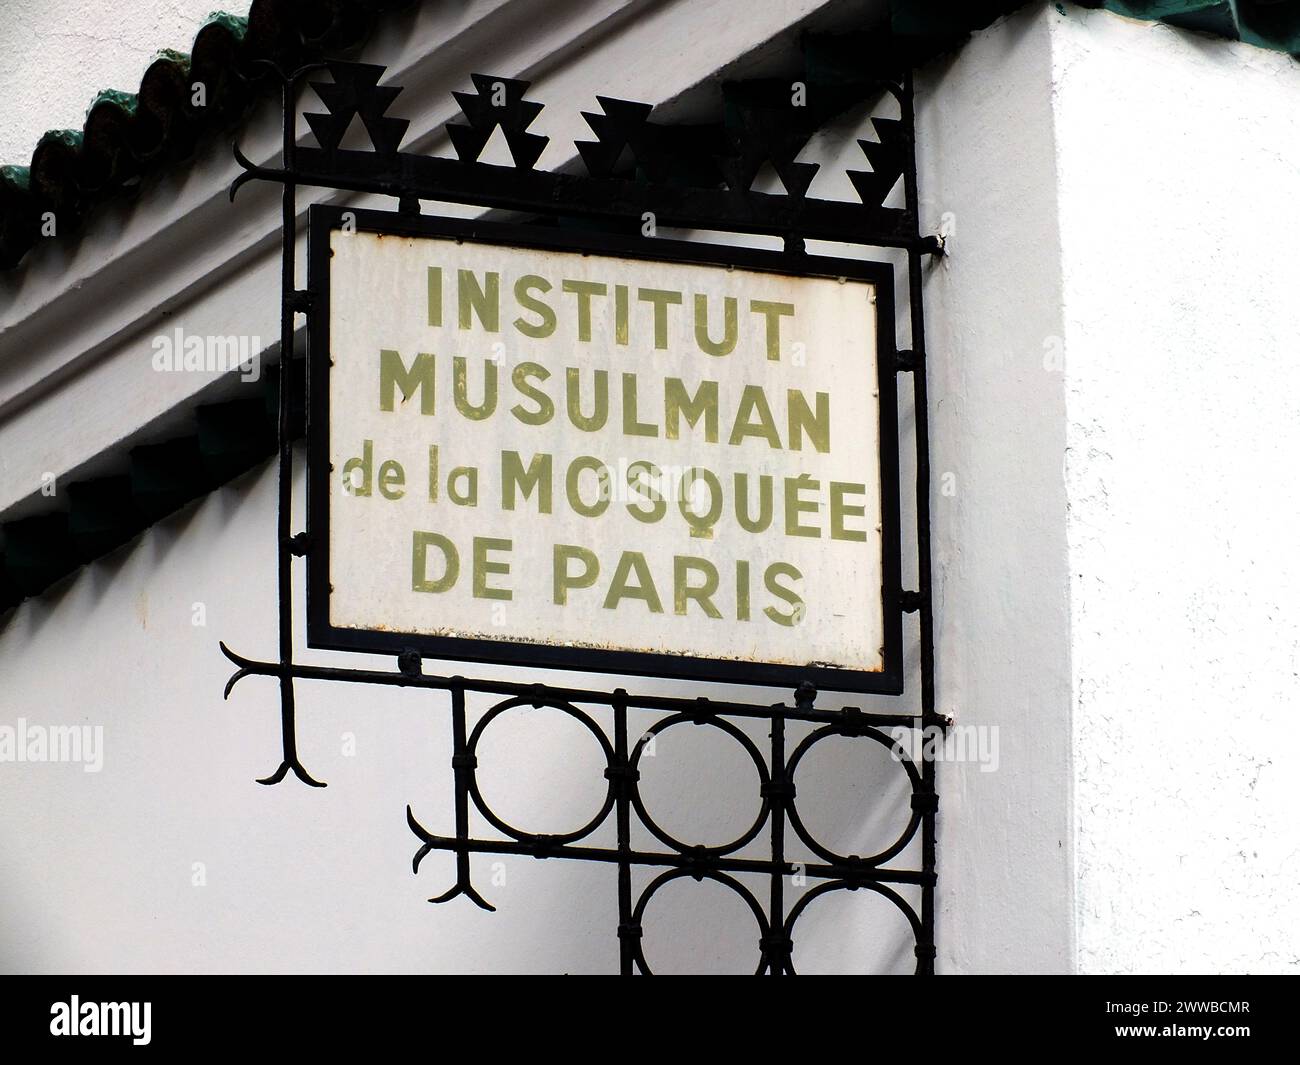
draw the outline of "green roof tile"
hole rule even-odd
[[[146,174],[187,159],[201,138],[226,128],[244,116],[259,93],[271,85],[268,76],[251,61],[268,57],[290,66],[319,56],[324,40],[333,55],[362,43],[377,18],[418,0],[332,0],[327,4],[291,4],[276,0],[253,0],[247,18],[216,11],[201,24],[188,52],[165,47],[154,55],[136,92],[105,88],[92,98],[83,130],[53,130],[41,136],[28,166],[7,166],[0,169],[0,270],[14,268],[39,238],[41,213],[52,210],[62,220],[57,233],[69,233],[97,203],[137,184]],[[190,79],[203,80],[209,92],[205,107],[193,107],[188,90]]]

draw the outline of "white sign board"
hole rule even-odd
[[[383,636],[382,644],[342,641],[369,650],[408,644],[458,657],[510,661],[502,646],[561,648],[555,655],[521,654],[514,659],[606,670],[627,664],[604,653],[666,656],[630,671],[775,679],[782,671],[676,669],[687,660],[879,674],[886,669],[885,570],[878,310],[881,279],[785,275],[767,270],[333,227],[318,237],[328,261],[328,303],[318,320],[328,337],[328,374],[313,368],[313,389],[327,381],[327,426],[313,425],[329,462],[326,496],[328,603],[315,620],[322,631]]]

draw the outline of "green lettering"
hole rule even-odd
[[[615,285],[615,340],[617,344],[625,346],[629,343],[629,288],[624,285]]]
[[[743,390],[737,414],[728,443],[735,446],[748,437],[755,437],[766,440],[771,448],[780,449],[781,443],[775,423],[763,389],[757,385],[747,385]]]
[[[585,547],[557,544],[553,547],[553,602],[558,605],[567,605],[569,589],[588,588],[595,584],[599,573],[599,563],[595,553]],[[568,563],[572,560],[579,560],[584,568],[581,574],[570,576]]]
[[[685,472],[682,481],[679,511],[690,525],[692,537],[711,539],[713,535],[713,527],[720,518],[723,502],[721,485],[715,474],[703,467],[692,467]],[[698,487],[700,483],[707,485],[709,496],[709,507],[703,514],[697,514],[688,505],[701,494]]]
[[[592,415],[584,416],[581,410],[580,384],[581,376],[579,368],[571,367],[566,370],[566,392],[568,417],[573,425],[582,431],[593,432],[603,428],[608,419],[609,397],[608,372],[602,369],[594,370],[595,391]]]
[[[607,287],[604,283],[589,281],[570,280],[564,279],[561,286],[563,291],[577,296],[578,326],[577,332],[579,341],[587,342],[591,340],[592,332],[592,296],[604,296],[607,292]]]
[[[548,337],[554,333],[556,326],[556,316],[554,310],[544,302],[529,295],[531,291],[549,292],[552,286],[548,280],[538,275],[523,275],[516,281],[514,289],[516,300],[524,309],[538,316],[538,322],[529,322],[522,317],[517,317],[514,322],[516,329],[526,336],[537,339]]]
[[[770,526],[773,515],[773,495],[772,476],[763,474],[758,476],[759,496],[759,514],[757,518],[751,518],[749,512],[749,475],[737,472],[734,476],[734,487],[736,498],[736,514],[738,522],[742,528],[751,533],[761,533]]]
[[[662,474],[659,468],[652,463],[642,460],[629,465],[626,476],[629,487],[651,505],[648,510],[629,504],[627,509],[633,518],[646,524],[660,521],[666,514],[668,505],[659,487],[662,483]]]
[[[686,556],[674,556],[674,610],[677,615],[687,615],[687,600],[696,600],[709,618],[719,619],[723,616],[711,600],[716,592],[719,584],[719,577],[716,567],[708,560]],[[690,583],[691,571],[704,575],[703,584],[694,587]]]
[[[655,437],[659,435],[658,427],[650,423],[638,422],[638,396],[636,375],[626,372],[622,376],[622,397],[623,433],[628,436]]]
[[[737,615],[737,620],[748,621],[751,615],[750,564],[747,560],[736,560]]]
[[[849,504],[844,501],[845,494],[866,495],[866,485],[833,481],[829,485],[830,539],[863,542],[868,538],[865,530],[847,529],[844,524],[845,517],[863,517],[865,513],[865,504]]]
[[[447,481],[447,496],[456,505],[476,507],[478,499],[478,471],[476,467],[468,466],[455,467],[449,474]],[[462,487],[457,487],[457,481],[463,482]]]
[[[493,414],[497,406],[498,392],[498,375],[496,362],[490,360],[483,360],[484,375],[483,400],[479,406],[472,405],[468,398],[467,371],[467,358],[457,355],[453,360],[453,372],[454,398],[456,409],[465,417],[475,421],[484,420]]]
[[[805,473],[796,478],[786,478],[784,482],[785,512],[785,533],[790,536],[820,538],[820,529],[800,524],[800,513],[815,513],[819,511],[819,503],[814,500],[800,500],[800,492],[807,490],[817,490],[821,483]]]
[[[709,335],[708,322],[708,300],[705,294],[696,294],[694,299],[696,340],[701,350],[707,354],[714,356],[724,356],[733,351],[737,343],[738,329],[738,301],[733,297],[724,297],[724,338],[718,342],[712,341]]]
[[[781,352],[780,335],[780,321],[782,317],[793,316],[795,307],[791,303],[751,300],[750,305],[751,312],[763,315],[765,319],[766,333],[766,356],[769,361],[779,361]]]
[[[472,270],[460,269],[458,273],[458,322],[460,330],[472,329],[473,318],[477,317],[483,328],[489,332],[500,332],[500,274],[493,271],[484,274],[485,282],[481,285]]]
[[[606,511],[611,503],[610,478],[608,470],[603,462],[591,456],[581,456],[570,463],[566,477],[566,495],[571,508],[577,513],[586,517],[598,517]],[[597,473],[598,495],[596,502],[589,505],[582,499],[580,489],[580,478],[582,473],[589,470]]]
[[[459,567],[458,554],[455,547],[449,539],[441,534],[419,531],[413,533],[412,568],[413,575],[412,590],[418,592],[441,593],[453,587],[458,577]],[[442,577],[435,579],[427,578],[427,551],[430,546],[436,547],[443,552],[445,567]]]
[[[668,346],[668,308],[672,305],[681,305],[683,298],[680,292],[670,290],[638,288],[637,293],[638,300],[651,303],[653,306],[655,349],[664,351]]]
[[[802,620],[805,614],[804,602],[801,597],[794,589],[783,587],[777,583],[777,578],[783,576],[789,577],[795,580],[802,580],[802,573],[792,564],[777,562],[768,567],[765,573],[764,583],[768,592],[789,605],[791,609],[788,614],[784,614],[771,605],[764,609],[765,615],[774,622],[785,627],[792,627]]]
[[[603,604],[604,609],[615,609],[623,599],[637,599],[646,603],[651,613],[663,613],[662,605],[643,554],[635,551],[623,551]],[[628,581],[633,575],[636,579],[635,584]]]
[[[473,562],[472,593],[475,598],[495,600],[512,600],[512,590],[489,587],[488,580],[490,575],[508,575],[510,571],[510,563],[500,561],[493,561],[488,558],[488,551],[512,551],[512,540],[484,537],[475,537],[473,541]]]
[[[344,464],[342,471],[343,488],[345,493],[357,497],[369,497],[371,493],[371,473],[373,465],[373,442],[367,438],[363,443],[362,456],[348,459]],[[352,476],[356,470],[360,472],[359,479]]]
[[[510,409],[516,418],[525,424],[541,425],[550,421],[554,414],[554,405],[550,397],[529,382],[533,378],[543,382],[551,376],[549,370],[535,362],[522,362],[512,371],[512,381],[516,390],[536,404],[536,410],[530,410],[522,404],[517,404]]]
[[[678,439],[680,435],[680,422],[683,417],[692,429],[703,417],[706,442],[716,443],[718,439],[718,383],[714,381],[702,381],[693,397],[689,394],[683,381],[677,378],[668,377],[664,382],[665,420],[665,436],[669,439]]]
[[[380,396],[379,404],[381,411],[395,411],[395,391],[400,389],[403,403],[411,399],[418,389],[421,394],[421,413],[425,415],[435,414],[435,364],[434,355],[427,353],[418,353],[410,368],[406,368],[399,353],[395,350],[381,349],[380,354],[379,382]]]
[[[524,499],[529,499],[535,489],[538,493],[538,513],[552,514],[553,462],[551,454],[535,454],[525,471],[519,452],[514,451],[502,451],[502,509],[514,510],[516,506],[517,492],[522,493]]]
[[[816,411],[815,415],[809,407],[806,397],[800,390],[790,389],[787,394],[787,412],[789,448],[796,451],[801,450],[803,437],[806,432],[816,451],[823,454],[829,452],[830,436],[830,414],[828,393],[818,391],[815,395]]]
[[[438,267],[428,267],[427,272],[427,319],[429,327],[442,327],[442,269]]]
[[[403,467],[396,460],[388,460],[380,465],[377,476],[379,492],[388,500],[398,500],[405,494],[403,488],[405,476]]]

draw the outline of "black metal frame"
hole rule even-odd
[[[615,234],[557,233],[553,228],[315,205],[310,210],[308,254],[308,372],[307,643],[314,648],[396,654],[409,650],[437,659],[617,674],[792,687],[806,680],[824,689],[844,692],[901,694],[903,690],[899,510],[894,281],[892,268],[881,263],[653,238],[631,238]],[[416,237],[432,237],[670,262],[727,266],[800,277],[845,278],[873,283],[876,295],[877,377],[880,452],[882,583],[880,593],[883,634],[882,669],[866,671],[651,653],[336,627],[330,622],[329,501],[330,246],[329,233],[342,227],[345,215],[353,231]]]
[[[407,810],[408,824],[421,843],[413,867],[434,849],[456,854],[456,884],[432,903],[463,895],[491,910],[470,882],[470,854],[520,854],[600,862],[618,866],[620,972],[649,972],[640,943],[645,908],[658,889],[678,877],[715,880],[740,894],[756,917],[760,935],[759,973],[793,973],[793,927],[812,901],[830,891],[866,889],[898,906],[914,932],[918,974],[933,974],[936,798],[933,760],[914,761],[884,729],[931,730],[947,723],[935,710],[929,519],[930,478],[922,289],[924,256],[942,254],[942,242],[919,232],[911,75],[880,83],[901,107],[901,119],[873,119],[881,140],[860,142],[873,170],[850,173],[863,204],[808,199],[812,167],[793,161],[802,144],[781,133],[769,144],[752,130],[719,147],[718,177],[701,187],[682,175],[672,130],[649,123],[649,107],[601,98],[604,115],[586,115],[598,141],[579,145],[590,176],[534,171],[546,139],[525,131],[542,107],[525,99],[526,82],[473,76],[479,94],[456,93],[467,122],[448,124],[458,159],[437,159],[398,151],[407,123],[384,113],[401,90],[379,85],[382,67],[332,62],[282,74],[283,166],[257,167],[235,149],[244,171],[230,191],[255,178],[283,184],[278,522],[279,654],[275,661],[252,660],[220,646],[237,668],[225,688],[226,697],[242,677],[262,674],[279,680],[283,754],[278,770],[259,783],[276,784],[291,772],[307,784],[323,787],[304,768],[297,750],[295,680],[326,680],[449,692],[453,741],[455,835],[432,834]],[[394,196],[411,232],[433,226],[470,235],[489,231],[483,222],[420,221],[420,200],[456,202],[558,219],[588,218],[619,231],[653,211],[659,226],[782,236],[784,253],[759,253],[691,244],[682,254],[716,256],[804,275],[832,262],[832,277],[872,268],[857,260],[820,260],[805,253],[806,238],[906,250],[911,348],[882,363],[881,437],[898,444],[894,374],[911,373],[914,388],[917,589],[900,588],[897,453],[892,450],[893,570],[887,572],[886,599],[901,651],[903,613],[917,613],[919,624],[919,709],[887,713],[816,707],[816,680],[804,672],[792,703],[763,704],[586,690],[543,684],[425,675],[420,650],[405,636],[387,649],[399,651],[396,671],[305,665],[294,662],[292,566],[295,557],[320,558],[316,524],[295,535],[292,526],[292,359],[295,315],[308,315],[310,331],[320,327],[321,294],[296,287],[296,188],[301,185]],[[477,745],[486,728],[503,713],[521,705],[553,708],[576,719],[595,735],[605,756],[606,798],[591,822],[567,834],[543,835],[518,830],[490,810],[477,784]],[[738,839],[719,847],[677,840],[657,825],[640,795],[638,761],[649,738],[683,721],[719,729],[740,743],[759,771],[761,807],[756,823]],[[912,806],[906,827],[892,847],[869,857],[838,854],[809,834],[796,810],[795,771],[811,747],[835,735],[863,739],[887,746],[909,780]],[[321,147],[299,147],[295,142],[297,85],[304,73],[328,65],[334,82],[313,85],[330,113],[305,115]],[[553,246],[635,249],[646,258],[664,258],[657,237],[639,242],[574,233]],[[323,428],[318,414],[309,426],[309,495],[319,502]],[[504,132],[516,166],[485,165],[477,157],[496,128]],[[773,161],[789,195],[758,194],[748,188],[763,161]],[[375,150],[341,149],[345,129],[359,115]],[[767,755],[730,719],[766,721],[770,729]],[[787,907],[787,878],[798,871],[820,882]],[[647,852],[632,848],[633,817],[666,847]],[[664,715],[636,740],[629,731],[629,709]],[[498,702],[472,724],[466,698],[470,692],[498,696]],[[613,815],[617,845],[599,848],[583,842]],[[787,852],[790,832],[822,861],[796,865]],[[896,868],[888,864],[919,837],[919,868]],[[737,875],[766,876],[770,889],[765,907]],[[664,869],[634,900],[633,869]],[[786,727],[806,722],[815,728],[788,754]],[[471,807],[504,839],[471,835]],[[919,887],[920,912],[896,891],[897,884]],[[742,854],[767,828],[767,857]],[[884,207],[885,198],[901,180],[905,206]],[[623,174],[616,161],[630,150],[638,173]],[[320,360],[314,361],[309,393],[321,389]],[[524,239],[548,240],[533,229],[511,229]],[[309,611],[321,604],[319,586],[309,599]],[[735,680],[756,680],[748,665]],[[894,336],[892,320],[880,337]]]

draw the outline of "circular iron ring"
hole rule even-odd
[[[842,890],[867,890],[877,893],[891,901],[907,920],[911,928],[915,944],[920,945],[922,934],[922,924],[912,906],[891,887],[878,883],[837,880],[823,883],[805,892],[790,912],[784,924],[784,934],[793,944],[793,929],[797,920],[815,899],[830,892]],[[792,952],[787,970],[790,975],[796,975]],[[921,964],[918,956],[918,973]]]
[[[787,763],[787,779],[793,786],[798,765],[806,753],[815,745],[832,736],[844,736],[848,738],[866,737],[889,748],[910,779],[914,796],[922,785],[921,776],[912,760],[897,742],[874,727],[847,729],[838,724],[829,724],[813,732],[798,745]],[[878,865],[894,857],[910,843],[922,822],[922,814],[914,805],[908,823],[895,843],[877,854],[866,858],[838,854],[818,842],[802,823],[795,804],[790,803],[786,811],[788,819],[798,836],[811,850],[830,864],[852,866],[858,864]]]
[[[467,742],[466,750],[473,760],[470,770],[468,790],[477,809],[492,826],[519,842],[559,845],[575,842],[592,833],[606,819],[614,804],[614,781],[610,779],[602,806],[592,819],[578,829],[567,833],[554,834],[532,833],[514,828],[494,813],[483,798],[478,782],[477,746],[487,726],[507,711],[523,706],[539,709],[546,708],[559,710],[578,721],[596,738],[605,756],[607,768],[612,768],[615,760],[614,751],[605,734],[591,717],[572,704],[558,699],[549,699],[541,695],[511,697],[492,707],[476,724]]]
[[[762,908],[748,888],[734,878],[723,872],[683,869],[673,869],[663,873],[650,883],[641,895],[634,910],[632,918],[633,924],[639,929],[643,928],[643,918],[649,902],[658,891],[672,881],[686,877],[690,877],[698,881],[707,879],[724,885],[740,896],[750,908],[760,928],[760,939],[765,939],[769,932],[769,926]],[[654,975],[646,961],[642,947],[642,938],[638,935],[633,944],[633,960],[643,975]],[[766,956],[761,956],[755,975],[762,975],[767,967]]]
[[[736,739],[749,755],[759,773],[761,794],[766,792],[770,779],[766,764],[756,745],[738,727],[724,719],[702,718],[684,712],[658,721],[641,736],[631,753],[629,764],[634,771],[631,790],[631,801],[641,821],[662,843],[685,855],[720,856],[735,852],[758,836],[767,820],[770,809],[770,799],[764,793],[757,818],[748,830],[732,842],[711,846],[685,844],[674,837],[655,822],[646,809],[640,792],[639,779],[639,764],[642,752],[648,742],[660,733],[677,724],[686,722],[714,727]]]

